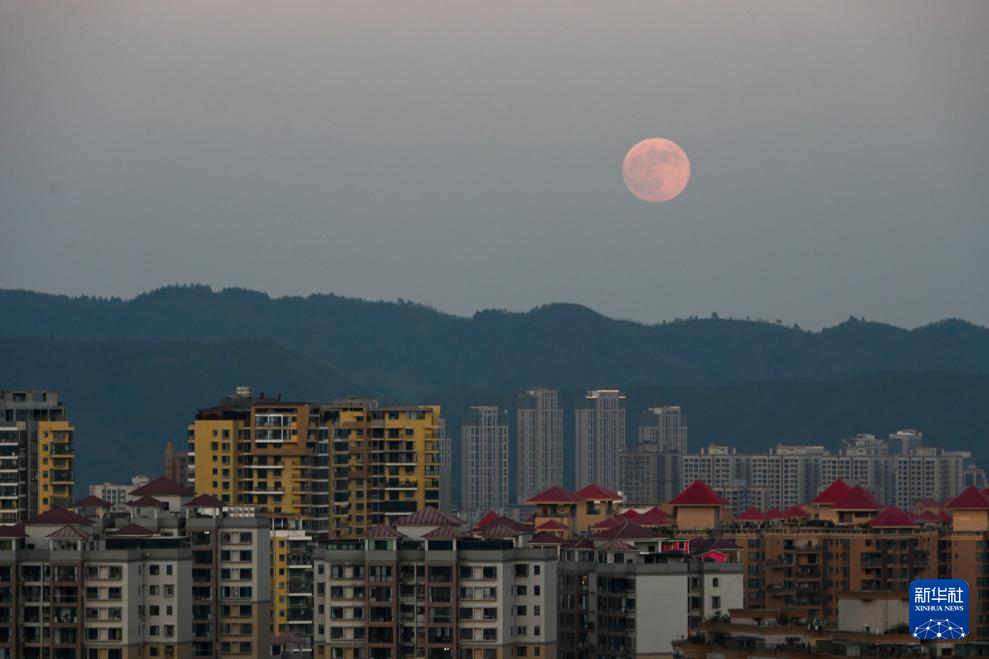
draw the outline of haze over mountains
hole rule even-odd
[[[607,318],[579,305],[551,304],[523,313],[482,311],[466,319],[407,302],[371,302],[330,295],[276,298],[252,291],[191,286],[162,288],[132,300],[75,298],[23,291],[0,290],[0,307],[6,311],[0,330],[0,387],[51,387],[63,392],[81,444],[97,449],[79,455],[104,455],[78,464],[79,483],[159,470],[159,452],[169,434],[182,443],[185,426],[198,407],[208,406],[240,384],[291,398],[326,400],[346,394],[375,395],[394,402],[439,402],[455,439],[464,406],[489,402],[513,409],[516,392],[535,385],[560,388],[569,424],[572,404],[585,388],[622,387],[629,390],[629,435],[633,436],[639,410],[655,403],[682,404],[688,415],[692,449],[716,440],[754,451],[782,442],[819,443],[831,448],[838,438],[859,432],[885,433],[907,425],[923,429],[932,444],[979,450],[984,411],[989,405],[989,329],[949,319],[911,330],[854,319],[816,333],[760,321],[696,319],[651,326]]]

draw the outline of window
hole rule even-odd
[[[516,615],[520,616],[524,616],[527,615],[527,607],[524,605],[520,605],[516,607]]]
[[[160,574],[160,566],[156,564],[153,564],[149,566],[149,575],[156,576]]]
[[[721,597],[717,596],[712,596],[711,601],[712,608],[718,610],[721,608]]]
[[[540,576],[540,567],[542,567],[538,564],[534,564],[536,565],[533,565],[533,574],[538,576],[539,574]]]
[[[714,577],[712,580],[712,584],[715,588],[719,587],[719,579],[718,577]]]

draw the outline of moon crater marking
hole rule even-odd
[[[638,143],[629,150],[624,159],[622,168],[623,178],[626,186],[632,194],[645,202],[662,202],[671,200],[681,194],[688,182],[690,175],[690,161],[683,149],[673,141],[663,138],[649,138]]]

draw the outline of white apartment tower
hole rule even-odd
[[[620,488],[619,455],[625,448],[625,395],[620,389],[598,389],[587,392],[583,406],[575,410],[576,458],[576,485],[581,486],[594,483],[615,491]]]
[[[517,481],[516,494],[518,502],[522,502],[554,485],[561,485],[563,477],[563,414],[557,390],[533,389],[519,395],[517,414]]]
[[[461,510],[471,512],[507,508],[509,501],[509,431],[507,413],[495,406],[479,406],[470,407],[461,426],[461,455],[462,465]]]

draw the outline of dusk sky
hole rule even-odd
[[[276,295],[324,292],[378,299],[407,298],[462,315],[492,307],[522,310],[551,301],[579,302],[609,315],[651,322],[694,314],[768,318],[819,328],[855,315],[911,327],[953,315],[989,325],[989,2],[510,2],[48,2],[8,0],[0,3],[0,287],[128,297],[171,282],[255,288]],[[654,135],[677,141],[691,158],[691,180],[681,197],[656,205],[635,199],[622,182],[622,160],[631,145]]]

